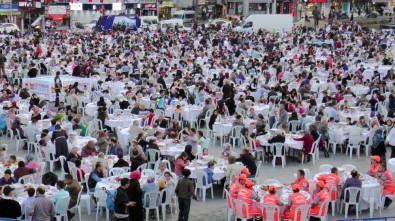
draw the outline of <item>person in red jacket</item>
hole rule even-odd
[[[254,203],[254,201],[259,202],[260,198],[256,192],[255,193],[252,187],[254,184],[252,181],[247,179],[245,183],[245,187],[240,189],[239,193],[238,191],[237,199],[244,202],[248,204],[248,215],[251,216],[260,216],[262,213],[261,209],[260,209],[258,204]],[[247,212],[244,207],[242,210],[243,217],[247,218]]]
[[[285,209],[283,215],[282,219],[285,219],[294,220],[295,210],[297,207],[297,206],[306,204],[307,202],[306,198],[303,194],[299,192],[300,190],[300,185],[298,184],[293,184],[292,187],[293,192],[294,193],[290,194],[288,201],[288,208]],[[296,220],[301,220],[300,214],[298,214]]]
[[[325,188],[329,193],[330,191],[330,186],[332,186],[337,187],[330,193],[331,199],[332,200],[336,200],[337,198],[338,191],[342,190],[341,189],[341,185],[339,185],[339,182],[340,178],[338,175],[338,170],[335,166],[331,169],[331,173],[327,174],[322,174],[316,179],[323,181],[325,184],[324,190]]]
[[[246,175],[242,174],[235,176],[235,177],[232,181],[229,189],[229,193],[232,198],[237,198],[238,193],[240,190],[240,189],[244,187],[247,179]]]
[[[379,172],[380,164],[380,156],[371,156],[371,161],[370,170],[368,171],[368,175],[375,177],[376,177],[378,170]]]
[[[299,141],[303,141],[303,147],[300,153],[299,154],[299,161],[301,161],[301,155],[303,154],[307,156],[305,159],[308,163],[310,161],[310,157],[309,154],[313,145],[314,141],[314,139],[312,135],[307,131],[304,131],[304,133],[303,137],[299,138],[294,138],[294,140]],[[317,148],[316,146],[315,148]]]
[[[279,199],[279,198],[276,194],[276,186],[271,185],[270,187],[269,185],[269,193],[263,196],[263,204],[269,205],[273,205],[282,206],[283,204]],[[264,220],[273,220],[273,217],[271,217],[267,218],[267,216],[266,211],[263,211],[263,214]],[[274,217],[274,221],[278,221],[280,217],[276,216]]]
[[[320,211],[320,209],[321,205],[326,202],[329,196],[328,192],[324,189],[325,184],[324,183],[323,181],[317,181],[316,184],[316,194],[313,195],[313,203],[310,209],[309,213],[313,215],[318,215],[323,216],[326,212],[327,207],[326,205],[322,211]],[[318,213],[322,212],[321,213],[321,214]]]
[[[378,172],[380,175],[378,178],[379,179],[379,183],[383,186],[383,190],[382,195],[385,196],[390,195],[394,195],[395,193],[395,182],[390,171],[388,171],[384,165],[381,165]],[[388,208],[392,201],[389,197],[385,197],[384,208]]]

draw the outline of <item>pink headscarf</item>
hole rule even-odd
[[[141,178],[141,172],[138,170],[134,170],[136,171],[131,172],[130,177],[130,179],[137,179],[137,180]]]
[[[32,108],[35,113],[38,113],[40,110],[40,108],[36,106],[32,106],[34,107]]]

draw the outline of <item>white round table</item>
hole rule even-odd
[[[302,150],[304,142],[302,141],[297,141],[293,139],[288,135],[286,136],[286,140],[284,144],[285,145],[285,149],[288,151],[289,148],[292,148],[298,150]],[[270,144],[268,142],[269,136],[271,135],[264,135],[262,136],[258,136],[257,139],[260,142],[261,146],[270,146]]]
[[[213,171],[213,175],[212,179],[216,181],[218,181],[224,178],[225,176],[224,168],[226,168],[226,166],[219,165],[215,165],[215,167]],[[195,175],[196,169],[200,170],[204,170],[203,169],[208,167],[206,166],[197,166],[191,165],[193,166],[189,166],[185,167],[185,169],[189,169],[191,172],[190,178],[196,178],[196,173]]]
[[[119,127],[128,127],[135,121],[141,121],[141,118],[138,117],[133,115],[129,116],[125,115],[115,116],[111,114],[109,116],[110,119],[106,119],[104,124],[112,128]]]
[[[387,164],[387,168],[392,174],[395,173],[395,158],[392,158],[388,160]]]

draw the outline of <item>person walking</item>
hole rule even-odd
[[[0,79],[1,81],[6,74],[5,71],[5,63],[7,60],[1,49],[0,52]]]
[[[314,10],[313,11],[314,23],[314,27],[317,27],[319,23],[320,12],[319,11],[317,7],[315,6]]]
[[[188,169],[184,169],[182,173],[183,177],[180,181],[178,181],[175,191],[176,194],[178,198],[179,206],[179,214],[178,221],[188,221],[191,202],[191,196],[194,200],[199,201],[197,197],[194,193],[194,187],[193,183],[189,178],[190,174],[191,176],[191,171]]]
[[[60,77],[60,71],[58,71],[57,70],[56,75],[54,79],[55,89],[56,96],[55,101],[55,107],[58,107],[59,105],[59,95],[61,92],[62,87],[62,83]]]

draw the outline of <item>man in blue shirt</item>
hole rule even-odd
[[[34,188],[30,188],[27,190],[28,196],[25,200],[24,200],[22,204],[21,203],[22,214],[26,214],[24,215],[27,216],[26,211],[27,207],[29,207],[35,199],[35,190]]]
[[[93,170],[89,177],[88,181],[88,185],[90,192],[94,192],[97,182],[101,182],[101,179],[104,178],[104,173],[103,175],[104,167],[101,162],[97,162],[95,166],[95,170]]]
[[[56,183],[56,187],[58,191],[54,194],[52,201],[56,204],[58,200],[68,197],[70,197],[69,192],[68,192],[64,189],[65,187],[65,185],[63,181],[57,181]],[[56,207],[55,212],[56,210],[56,214],[60,214],[62,212],[62,208],[63,206],[59,203]]]
[[[207,180],[208,180],[207,184],[206,183],[205,177],[203,177],[203,185],[206,185],[213,183],[212,182],[213,173],[214,167],[215,167],[213,162],[212,161],[208,162],[207,167],[208,168],[203,169],[203,171],[207,173]]]

